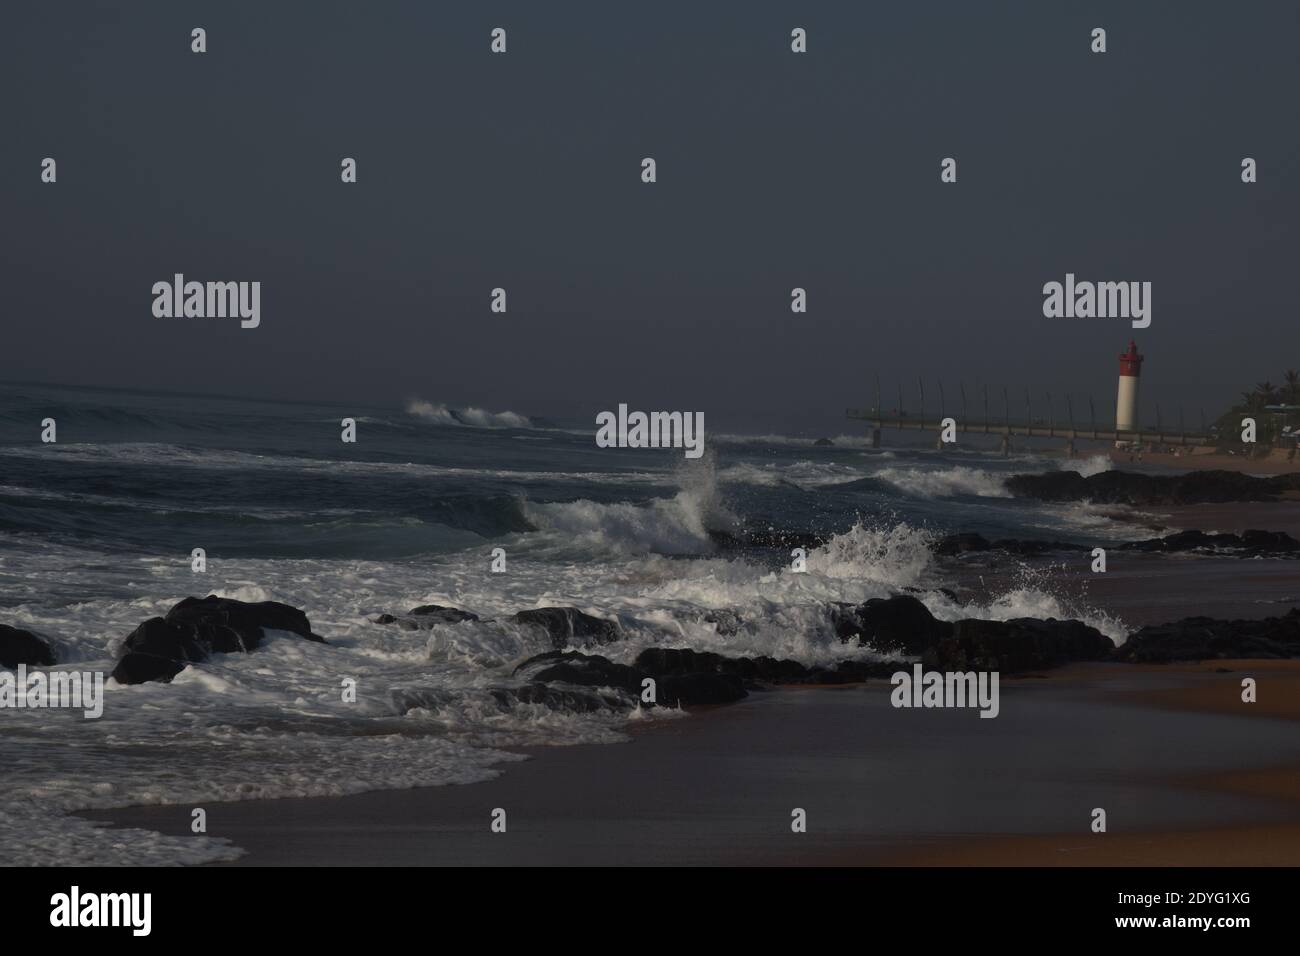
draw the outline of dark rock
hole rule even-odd
[[[1107,658],[1114,650],[1113,642],[1094,628],[1075,620],[1019,618],[1006,621],[966,619],[954,623],[951,636],[939,641],[923,654],[923,663],[929,668],[946,671],[989,670],[1011,673],[1054,667],[1077,661],[1095,661]]]
[[[688,649],[655,648],[644,649],[636,661],[637,666],[657,678],[704,673],[714,673],[736,676],[745,681],[773,684],[799,681],[807,674],[807,668],[795,661],[779,660],[763,656],[752,658],[726,658],[713,652],[700,652]]]
[[[262,642],[265,629],[288,631],[313,642],[324,643],[324,639],[312,633],[308,618],[302,610],[277,602],[269,601],[250,603],[210,595],[206,598],[188,597],[177,604],[165,615],[168,622],[192,627],[199,639],[208,641],[215,652],[252,651]]]
[[[533,671],[529,675],[534,682],[555,682],[584,687],[607,687],[627,692],[630,706],[640,699],[643,679],[654,678],[656,688],[656,703],[661,706],[689,706],[728,703],[741,699],[747,695],[742,677],[716,667],[716,662],[724,659],[712,654],[698,655],[691,651],[669,652],[667,657],[660,658],[650,649],[637,658],[636,666],[617,664],[603,657],[572,652],[539,655],[524,662],[514,673]]]
[[[649,648],[637,658],[637,665],[653,673],[668,675],[710,672],[733,675],[742,679],[748,688],[787,684],[832,684],[855,683],[870,679],[887,677],[905,665],[897,661],[842,661],[835,668],[808,667],[793,660],[772,658],[768,656],[729,658],[710,652],[701,652],[684,649]]]
[[[907,663],[895,660],[885,661],[842,661],[833,668],[813,668],[809,670],[806,679],[798,682],[819,685],[837,685],[863,682],[874,679],[889,679],[896,671],[907,669]]]
[[[478,615],[457,608],[434,605],[423,605],[413,609],[403,616],[397,616],[385,613],[379,615],[371,622],[386,625],[397,624],[401,629],[410,631],[429,630],[440,624],[452,624],[464,621],[479,621]]]
[[[947,535],[935,542],[932,549],[935,554],[942,556],[948,556],[968,552],[983,552],[992,549],[992,543],[981,534],[970,532]]]
[[[1284,532],[1272,532],[1255,529],[1251,529],[1243,532],[1241,536],[1241,545],[1243,549],[1261,553],[1295,553],[1300,552],[1300,541]]]
[[[1285,492],[1300,490],[1300,472],[1284,475],[1258,477],[1236,472],[1209,470],[1176,475],[1151,475],[1120,471],[1101,472],[1086,478],[1074,470],[1010,476],[1006,481],[1006,488],[1014,495],[1050,501],[1082,501],[1148,506],[1222,502],[1274,500]]]
[[[128,636],[123,646],[123,652],[111,676],[121,684],[136,684],[154,680],[169,681],[190,663],[201,662],[209,656],[211,648],[197,639],[193,628],[155,617],[145,621]]]
[[[408,612],[408,616],[426,621],[441,623],[456,623],[464,621],[479,621],[478,615],[457,608],[434,605],[423,605],[412,609]]]
[[[1292,608],[1286,615],[1254,620],[1227,620],[1204,617],[1192,617],[1169,623],[1143,627],[1130,637],[1113,655],[1118,660],[1137,663],[1159,663],[1234,658],[1300,658],[1300,608]]]
[[[531,680],[543,682],[554,681],[586,687],[612,687],[639,695],[643,677],[647,676],[644,672],[632,667],[615,663],[602,656],[584,654],[574,651],[562,652],[550,652],[532,657],[516,668],[515,674],[532,669]]]
[[[0,667],[15,668],[20,664],[36,666],[52,666],[55,662],[53,651],[47,642],[35,634],[29,631],[0,624]]]
[[[992,544],[993,549],[1021,556],[1034,556],[1047,553],[1087,551],[1092,549],[1088,546],[1076,543],[1053,540],[1027,539],[997,539]]]
[[[1235,552],[1244,556],[1294,554],[1300,554],[1300,542],[1284,532],[1271,532],[1259,530],[1247,530],[1242,535],[1210,533],[1197,530],[1187,530],[1162,537],[1126,543],[1119,547],[1123,550],[1133,550],[1149,552],[1186,552],[1190,551]]]
[[[731,703],[745,698],[747,694],[743,680],[734,674],[701,672],[656,678],[658,704],[662,706],[683,706],[716,705]]]
[[[546,607],[518,612],[511,618],[518,623],[539,627],[548,633],[555,648],[560,649],[576,644],[584,646],[609,643],[621,639],[621,632],[617,623],[589,615],[573,607]]]
[[[213,653],[249,652],[261,645],[268,629],[286,631],[313,642],[324,643],[323,639],[313,633],[305,613],[296,608],[276,602],[249,603],[210,596],[204,599],[189,597],[175,605],[164,618],[153,618],[141,624],[126,639],[112,676],[121,684],[133,684],[153,680],[169,681],[187,665],[207,659]]]
[[[1033,556],[1053,552],[1089,550],[1086,545],[1050,540],[1028,539],[1013,539],[1007,538],[990,541],[979,534],[967,532],[948,535],[938,540],[932,547],[933,552],[940,556],[951,556],[957,554],[971,552],[999,551],[1022,556]]]
[[[831,447],[835,444],[831,439],[823,437],[818,439],[814,442],[814,447]]]
[[[909,656],[918,656],[951,633],[952,624],[937,620],[920,600],[909,595],[898,595],[884,599],[872,599],[860,605],[835,605],[832,609],[832,621],[837,635],[844,642],[856,637],[861,645],[869,645],[881,653],[899,652]]]

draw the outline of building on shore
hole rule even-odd
[[[1116,406],[1116,431],[1133,431],[1138,429],[1138,399],[1140,371],[1144,357],[1138,353],[1135,341],[1131,340],[1127,351],[1119,356],[1120,368]],[[1119,446],[1124,443],[1118,439],[1115,445]]]

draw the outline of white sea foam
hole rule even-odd
[[[1098,454],[1085,458],[1066,459],[1059,463],[1060,470],[1069,471],[1075,471],[1085,477],[1112,470],[1113,462],[1109,456],[1104,454]]]
[[[1121,619],[1102,610],[1067,601],[1049,591],[1029,586],[1012,588],[998,595],[986,604],[974,604],[960,605],[940,595],[931,596],[927,603],[935,616],[945,620],[956,620],[962,618],[975,618],[993,620],[1008,620],[1019,618],[1078,620],[1096,629],[1119,645],[1127,640],[1129,629]]]
[[[504,705],[496,691],[516,685],[514,666],[551,646],[546,634],[508,619],[523,608],[566,605],[618,622],[625,638],[599,652],[628,663],[649,645],[688,647],[734,655],[790,658],[809,665],[876,656],[871,649],[841,644],[827,610],[833,602],[856,603],[910,589],[940,617],[1080,616],[1113,637],[1124,636],[1119,623],[1077,612],[1031,582],[981,607],[962,607],[943,594],[927,531],[900,520],[864,521],[809,552],[805,574],[717,554],[708,533],[738,524],[727,496],[792,482],[805,490],[869,477],[882,454],[854,455],[852,466],[799,451],[799,460],[771,466],[741,461],[717,470],[712,455],[661,473],[518,472],[433,465],[327,461],[153,444],[68,446],[0,449],[0,453],[69,460],[155,462],[206,469],[274,468],[368,475],[390,470],[417,475],[649,484],[674,493],[635,500],[525,501],[524,513],[539,530],[481,542],[468,550],[398,561],[221,558],[201,577],[175,556],[125,557],[21,535],[0,536],[0,592],[6,599],[4,622],[48,635],[64,665],[110,669],[121,642],[143,619],[163,614],[185,595],[213,593],[246,601],[277,600],[304,608],[328,646],[277,633],[253,654],[220,655],[186,670],[173,683],[108,688],[100,721],[41,720],[28,715],[5,724],[6,795],[0,806],[0,838],[30,859],[101,863],[192,862],[229,857],[238,851],[220,840],[101,830],[59,814],[76,808],[332,794],[488,779],[515,757],[507,749],[523,745],[617,741],[629,719],[672,719],[670,711],[574,714],[535,705]],[[969,467],[901,465],[896,460],[875,475],[919,497],[1004,497],[998,473]],[[375,615],[428,603],[464,608],[483,619],[413,631],[371,623]],[[488,572],[490,547],[507,548],[509,573]],[[357,679],[358,701],[342,703],[341,678]]]
[[[1005,488],[1004,475],[969,466],[956,466],[945,468],[907,467],[884,467],[874,473],[874,477],[887,482],[907,494],[925,498],[934,498],[964,495],[983,497],[1008,498],[1013,496]]]
[[[809,488],[833,485],[859,479],[867,476],[869,472],[861,468],[837,462],[798,461],[787,463],[760,464],[740,462],[719,470],[717,477],[720,482],[774,487],[786,484]]]
[[[525,516],[539,529],[560,533],[567,540],[602,554],[608,548],[630,553],[697,554],[712,550],[709,530],[724,530],[734,525],[736,520],[724,502],[711,454],[706,454],[702,459],[679,463],[675,479],[681,490],[671,498],[657,498],[641,503],[625,502],[601,503],[585,500],[565,503],[525,504]]]
[[[342,460],[253,453],[225,450],[192,448],[166,443],[63,443],[38,447],[10,446],[0,448],[0,456],[49,460],[53,462],[153,464],[211,470],[237,470],[272,469],[308,473],[351,474],[362,476],[369,474],[401,474],[415,476],[548,482],[581,482],[614,484],[637,483],[672,485],[675,480],[672,472],[615,472],[543,471],[447,466],[427,463]]]
[[[492,412],[471,406],[456,408],[440,403],[433,403],[419,399],[411,399],[406,406],[407,413],[423,420],[443,425],[485,428],[529,428],[532,424],[529,418],[511,411]]]

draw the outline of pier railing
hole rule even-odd
[[[946,418],[952,417],[955,433],[1011,436],[1160,444],[1182,446],[1214,446],[1218,440],[1208,433],[1173,432],[1161,429],[1139,428],[1128,430],[1100,427],[1093,423],[1086,425],[1056,423],[1055,421],[970,420],[957,415],[933,417],[898,415],[880,415],[875,409],[846,409],[846,418],[868,422],[876,432],[885,429],[942,432]]]

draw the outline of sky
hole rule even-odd
[[[1022,394],[1113,404],[1119,354],[1133,337],[1143,353],[1142,418],[1216,415],[1244,388],[1300,365],[1295,287],[1300,180],[1300,3],[1286,2],[767,2],[164,2],[27,4],[4,12],[0,40],[0,378],[400,406],[412,398],[570,420],[618,407],[703,411],[711,428],[820,434],[845,432],[844,408],[871,404],[879,375],[887,406],[944,390]],[[1135,331],[1125,319],[1045,318],[1042,287],[1070,272],[1083,280],[1152,282],[1152,326]],[[196,281],[261,281],[261,326],[242,330],[237,320],[154,317],[152,287],[179,272]],[[1257,159],[1258,183],[1241,183],[1242,157]],[[807,289],[808,313],[791,313],[792,288]],[[807,30],[808,53],[790,52],[792,28]],[[357,159],[358,182],[340,182],[342,158]],[[1107,29],[1107,53],[1090,52],[1092,28]],[[42,158],[57,159],[57,183],[40,182]],[[507,53],[489,51],[492,28],[507,30]],[[207,30],[207,53],[190,52],[192,28]],[[957,159],[957,183],[939,181],[944,157]],[[507,289],[507,313],[489,311],[495,287]],[[642,158],[656,159],[658,182],[641,182]]]

